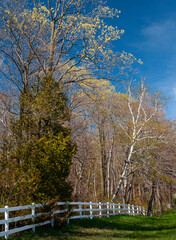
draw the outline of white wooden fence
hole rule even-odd
[[[5,206],[4,208],[0,208],[0,212],[1,216],[4,212],[4,219],[0,219],[0,224],[3,230],[0,233],[0,237],[6,236],[4,237],[8,240],[9,235],[15,233],[30,229],[34,232],[36,227],[48,224],[51,224],[52,227],[54,227],[54,222],[55,216],[59,215],[61,220],[61,214],[69,215],[67,217],[67,224],[72,219],[77,219],[88,218],[92,219],[94,217],[101,217],[105,216],[109,217],[109,216],[122,214],[135,215],[146,215],[146,209],[139,206],[121,204],[109,203],[104,203],[98,202],[100,203],[84,202],[57,202],[55,205],[60,209],[52,211],[51,215],[49,220],[40,222],[35,224],[35,219],[40,216],[43,216],[49,213],[44,212],[40,212],[36,213],[38,210],[44,206],[44,204],[36,204],[28,205],[24,206],[12,207]],[[11,229],[9,226],[10,223],[14,223],[26,220],[31,220],[31,224]],[[16,213],[18,211],[27,211],[31,213],[20,216]],[[10,216],[12,211],[13,217]]]

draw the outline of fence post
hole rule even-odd
[[[109,202],[107,202],[107,217],[109,217]]]
[[[67,203],[67,223],[68,225],[70,221],[69,216],[69,203]]]
[[[35,232],[35,203],[32,203],[32,218],[33,226],[32,231]]]
[[[126,204],[123,204],[124,208],[124,214],[126,214]]]
[[[6,234],[5,235],[5,239],[8,239],[9,235],[8,233],[9,229],[9,221],[8,223],[9,217],[9,207],[7,206],[5,206],[5,222],[6,220],[5,225],[5,230]]]
[[[130,216],[131,212],[130,203],[129,205],[128,203],[128,213]]]
[[[143,206],[143,214],[145,217],[145,208]]]
[[[113,203],[113,215],[115,215],[115,203]]]
[[[99,202],[99,215],[101,219],[102,215],[102,211],[101,208],[102,210],[101,206],[101,202]]]
[[[119,215],[121,212],[121,207],[119,202],[118,204],[118,209]]]
[[[82,219],[82,205],[80,204],[82,204],[80,200],[79,202],[79,211],[80,219]]]
[[[92,219],[92,202],[90,200],[90,219]]]
[[[139,210],[139,214],[142,215],[142,210],[140,205]]]
[[[54,209],[51,214],[51,226],[53,229],[54,225]]]
[[[134,206],[133,204],[132,207],[132,214],[135,215]]]
[[[137,215],[139,215],[139,206],[137,206]]]

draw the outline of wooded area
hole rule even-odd
[[[124,32],[117,27],[110,25],[110,19],[119,17],[120,11],[105,6],[102,1],[76,0],[48,0],[43,3],[39,1],[11,0],[0,1],[0,94],[0,184],[1,206],[7,205],[16,206],[36,202],[45,202],[56,197],[61,201],[84,201],[105,202],[109,201],[143,205],[148,207],[148,214],[151,215],[153,208],[162,213],[166,207],[173,208],[176,191],[176,127],[175,122],[168,119],[164,112],[165,102],[163,96],[159,92],[151,93],[146,85],[144,79],[137,81],[134,74],[136,65],[143,63],[129,53],[113,50],[113,41],[120,39]]]

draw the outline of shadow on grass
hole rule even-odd
[[[92,237],[97,237],[97,239],[108,238],[113,238],[144,239],[176,239],[176,220],[175,222],[170,219],[163,217],[159,218],[149,217],[143,217],[123,216],[117,216],[115,217],[96,219],[92,220],[88,219],[84,219],[80,221],[72,222],[69,227],[67,226],[66,232],[72,236],[87,237],[88,239],[92,239]],[[63,231],[64,234],[64,228]]]
[[[135,232],[130,233],[124,232],[113,232],[109,233],[103,232],[98,232],[94,233],[90,232],[81,232],[77,231],[73,232],[69,232],[65,234],[60,235],[59,240],[68,240],[73,239],[77,240],[86,239],[92,240],[93,239],[99,240],[100,239],[110,239],[108,240],[115,239],[136,239],[136,240],[140,239],[144,240],[145,239],[157,239],[170,240],[174,240],[176,239],[173,234],[172,230],[170,230],[170,231],[166,233],[154,234],[144,232],[140,232],[134,233]]]
[[[169,225],[172,225],[172,223],[169,224],[167,218],[160,219],[152,217],[153,218],[148,217],[144,217],[138,216],[140,217],[126,216],[114,216],[116,217],[94,219],[92,220],[88,219],[84,219],[75,221],[74,220],[71,222],[71,226],[79,226],[85,228],[91,228],[110,229],[119,229],[135,231],[138,230],[150,231],[168,229]],[[66,227],[70,225],[65,226]]]
[[[176,240],[176,214],[173,215],[166,215],[162,217],[156,217],[128,216],[120,215],[113,217],[97,219],[89,220],[91,219],[75,220],[71,220],[69,225],[64,224],[61,229],[53,228],[38,228],[36,234],[31,233],[29,234],[25,234],[26,238],[21,236],[11,239],[20,240],[39,240],[43,239],[50,240],[86,240],[92,240],[119,239],[143,239],[155,239],[172,240]]]

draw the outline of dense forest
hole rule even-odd
[[[113,48],[113,42],[118,41],[125,31],[109,24],[113,18],[119,18],[120,11],[116,9],[111,9],[100,1],[78,0],[48,0],[43,3],[39,1],[13,0],[0,0],[0,137],[0,205],[20,205],[35,202],[46,202],[51,199],[58,198],[61,202],[70,200],[103,202],[108,201],[138,204],[148,207],[148,215],[154,210],[162,213],[164,209],[174,207],[176,188],[176,123],[165,116],[165,100],[160,92],[151,93],[144,78],[136,76],[136,67],[143,62],[131,54]]]

